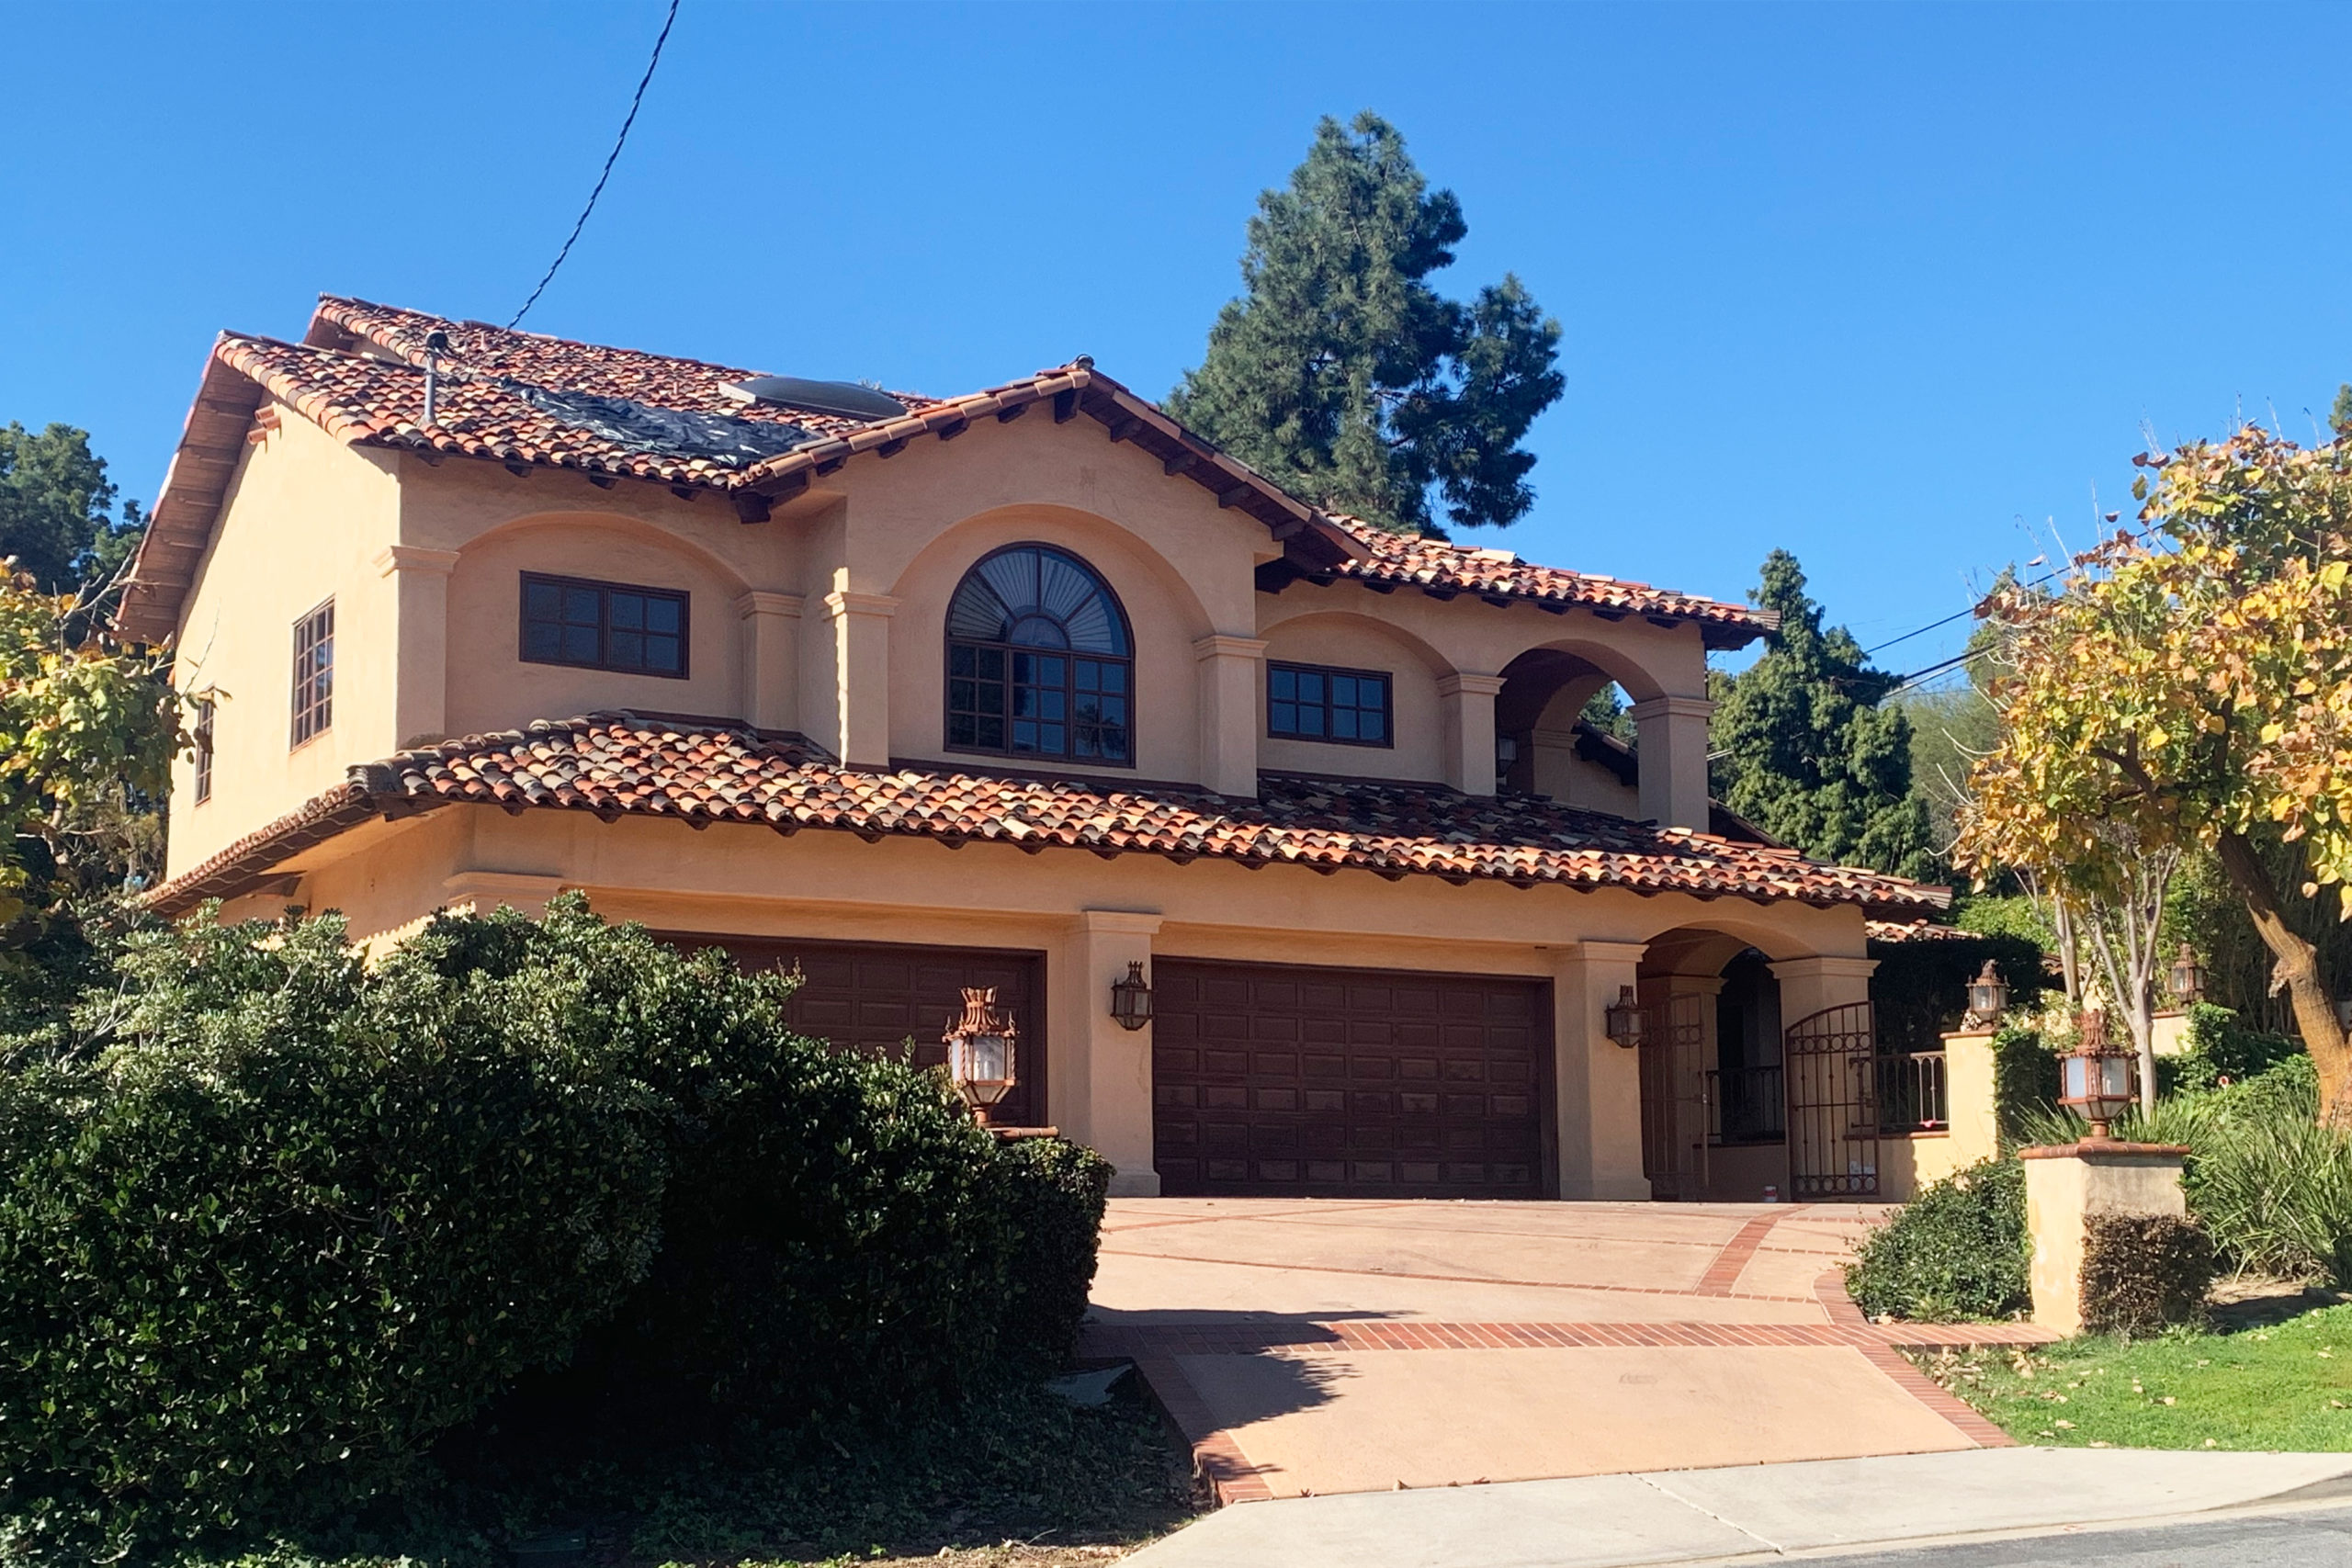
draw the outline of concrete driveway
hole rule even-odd
[[[2007,1440],[1912,1370],[1896,1350],[1900,1345],[2038,1342],[2049,1337],[2020,1325],[1923,1329],[1867,1325],[1845,1297],[1835,1269],[1883,1209],[1849,1206],[1234,1200],[1114,1200],[1086,1333],[1089,1354],[1134,1358],[1227,1501],[1966,1449]]]

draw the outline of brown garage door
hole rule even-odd
[[[1550,1046],[1548,987],[1545,982],[1164,960],[1155,964],[1154,1077],[1156,1166],[1169,1195],[1311,1195],[1526,1198],[1545,1195],[1544,1136]]]
[[[842,1046],[896,1055],[911,1037],[918,1065],[935,1066],[945,1061],[941,1036],[965,986],[997,987],[1000,1005],[1011,1010],[1019,1028],[1017,1083],[999,1107],[994,1120],[1011,1125],[1039,1125],[1044,1118],[1046,1055],[1042,954],[996,950],[760,938],[718,938],[699,933],[665,932],[662,939],[684,946],[724,945],[746,968],[801,968],[806,979],[792,1002],[792,1022],[802,1032]]]

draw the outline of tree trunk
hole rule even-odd
[[[2275,956],[2274,980],[2287,987],[2300,1031],[2318,1073],[2321,1124],[2352,1130],[2352,1050],[2320,975],[2315,946],[2291,929],[2283,916],[2275,886],[2254,844],[2241,834],[2223,833],[2217,847],[2225,874],[2243,898],[2256,932]]]

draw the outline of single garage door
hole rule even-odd
[[[993,986],[1019,1028],[1015,1084],[992,1118],[1008,1125],[1036,1125],[1043,1121],[1046,1061],[1042,955],[1031,953],[933,946],[847,943],[814,940],[717,937],[702,933],[664,932],[662,938],[683,947],[723,945],[747,968],[801,969],[805,978],[791,1005],[792,1022],[801,1032],[841,1046],[880,1055],[898,1055],[911,1038],[919,1066],[944,1065],[943,1032],[950,1016],[960,1010],[960,988]]]
[[[1155,1165],[1168,1195],[1544,1197],[1550,1048],[1548,984],[1536,981],[1159,959],[1153,966]]]

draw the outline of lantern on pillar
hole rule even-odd
[[[2104,1012],[2093,1010],[2080,1016],[2076,1049],[2061,1056],[2062,1089],[2059,1102],[2088,1122],[2092,1139],[2107,1139],[2110,1122],[2127,1111],[2136,1098],[2136,1054],[2107,1042]]]
[[[958,1093],[979,1120],[986,1121],[988,1108],[1001,1101],[1016,1083],[1016,1024],[1009,1013],[996,1007],[996,987],[963,987],[961,1012],[951,1015],[943,1040],[947,1048],[949,1075]]]
[[[1635,987],[1623,985],[1617,1001],[1605,1009],[1605,1032],[1608,1038],[1622,1047],[1634,1050],[1643,1043],[1646,1031],[1646,1010],[1637,1002]]]
[[[2173,997],[2184,1009],[2202,1000],[2206,993],[2207,971],[2199,962],[2190,943],[2185,942],[2180,944],[2177,956],[2169,972],[2168,989]]]
[[[1987,957],[1979,975],[1968,987],[1969,1001],[1963,1022],[1972,1026],[1990,1026],[2007,1010],[2010,989],[1999,974],[1993,960]]]

